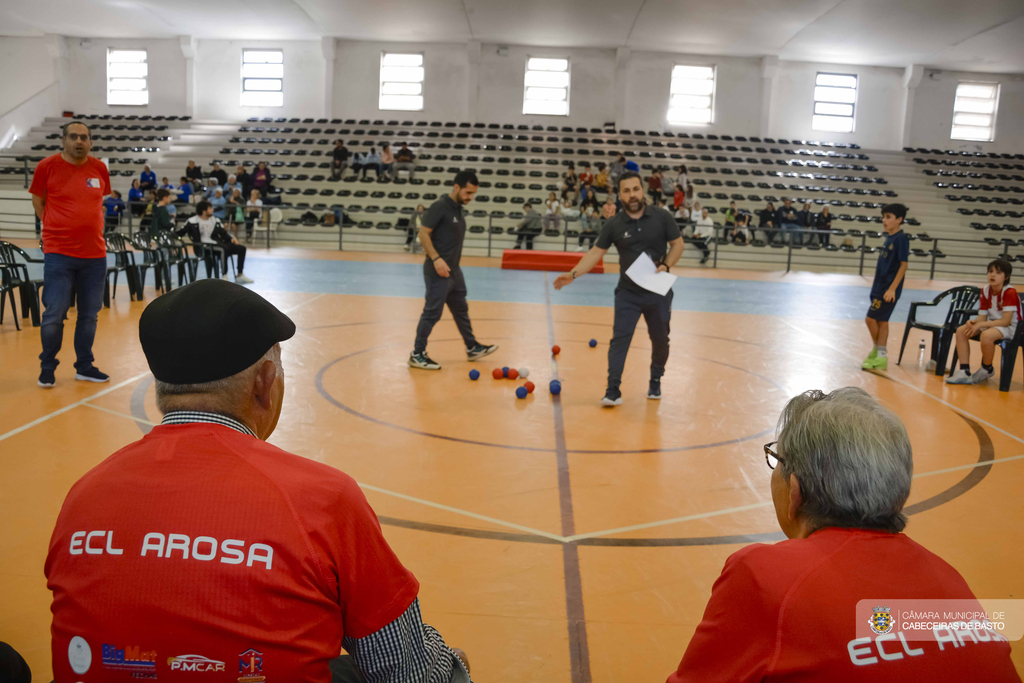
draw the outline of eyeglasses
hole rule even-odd
[[[65,136],[71,141],[88,141],[90,138],[90,134],[81,134],[69,133]]]
[[[773,470],[776,468],[777,464],[784,461],[779,456],[772,448],[774,446],[779,442],[773,441],[763,446],[766,462],[769,468]]]

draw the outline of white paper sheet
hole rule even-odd
[[[626,275],[640,287],[664,296],[670,291],[677,277],[667,272],[657,272],[657,266],[646,252],[641,254],[626,271]]]

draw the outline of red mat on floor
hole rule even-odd
[[[554,251],[526,250],[503,250],[501,268],[506,269],[539,270],[541,271],[566,272],[577,264],[585,253]],[[604,273],[603,261],[599,261],[590,272],[595,273]]]

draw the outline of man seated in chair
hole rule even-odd
[[[996,343],[1013,338],[1022,315],[1020,299],[1016,291],[1009,283],[1012,272],[1012,265],[1004,259],[997,259],[988,264],[988,283],[982,291],[979,303],[979,316],[959,327],[956,333],[956,344],[960,365],[945,382],[949,384],[981,384],[995,374],[993,364]],[[973,375],[970,370],[970,340],[981,341],[982,365]]]
[[[194,245],[203,244],[215,247],[223,252],[223,278],[227,280],[227,260],[230,255],[237,255],[237,274],[234,282],[241,284],[250,284],[255,281],[243,274],[246,251],[246,247],[242,245],[224,229],[219,219],[213,216],[213,207],[209,201],[203,200],[196,205],[196,214],[187,220],[182,228],[176,231],[175,235],[179,237],[187,235]],[[200,251],[196,250],[198,256]]]

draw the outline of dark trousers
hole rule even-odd
[[[243,273],[245,258],[247,250],[246,246],[227,243],[220,246],[224,249],[224,257],[223,272],[226,274],[228,270],[227,258],[232,255],[237,256],[237,271],[239,274]]]
[[[365,178],[369,169],[373,169],[377,178],[379,179],[381,172],[380,164],[374,163],[365,164],[355,163],[351,166],[354,173],[358,175],[361,174],[362,177]]]
[[[620,287],[615,292],[613,336],[610,343],[608,354],[608,389],[618,389],[630,344],[639,318],[643,315],[649,330],[649,334],[652,344],[652,359],[650,369],[650,379],[660,379],[664,373],[669,353],[669,340],[671,309],[673,294],[671,290],[665,297],[646,290],[639,292]]]
[[[331,683],[364,683],[365,679],[361,675],[355,665],[351,655],[342,655],[329,661],[329,667],[331,674]]]
[[[467,348],[472,348],[476,343],[468,313],[468,304],[466,299],[467,289],[461,269],[457,266],[451,267],[450,277],[444,278],[438,275],[432,262],[428,261],[424,263],[424,278],[426,287],[425,304],[417,329],[414,352],[421,353],[425,351],[429,335],[441,316],[446,303]]]
[[[581,232],[578,238],[578,242],[579,246],[583,246],[585,241],[589,240],[589,247],[592,248],[598,236],[597,232],[585,231]]]
[[[710,250],[707,244],[706,239],[702,238],[695,238],[691,241],[697,248],[701,250],[703,254],[702,263],[707,261],[710,256]]]
[[[534,246],[533,244],[535,235],[532,231],[519,230],[514,249],[521,249],[525,240],[525,248],[528,250],[533,250]]]
[[[44,255],[44,284],[41,298],[45,308],[42,315],[40,332],[42,351],[39,357],[42,370],[54,370],[59,364],[57,357],[62,345],[65,319],[71,303],[72,292],[76,293],[77,316],[74,339],[76,357],[75,368],[80,371],[91,369],[94,359],[92,348],[96,330],[98,314],[102,306],[107,264],[107,257],[86,259],[72,257],[61,254],[50,253]]]

